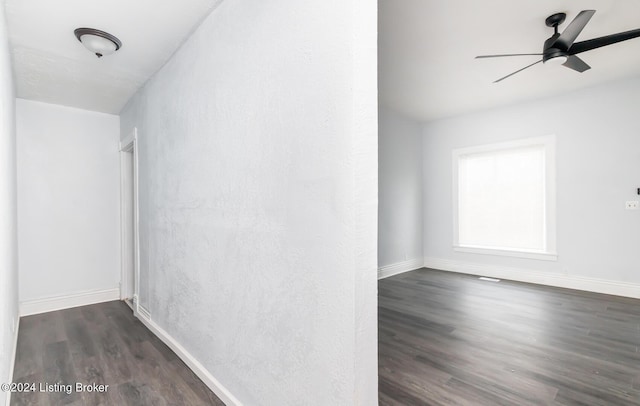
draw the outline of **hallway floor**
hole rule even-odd
[[[143,406],[148,405],[224,405],[173,352],[133,316],[131,309],[123,302],[115,301],[21,318],[13,382],[36,383],[36,391],[31,393],[12,393],[11,405],[119,405]],[[76,392],[76,382],[88,385],[109,385],[104,392]],[[69,387],[60,385],[73,385],[73,390]]]

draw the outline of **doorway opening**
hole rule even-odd
[[[137,132],[135,128],[130,137],[121,142],[120,155],[121,183],[121,254],[122,268],[120,288],[120,296],[137,314],[139,287],[139,256],[138,209],[138,170],[137,147]]]

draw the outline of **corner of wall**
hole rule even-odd
[[[0,383],[10,382],[12,376],[16,350],[16,342],[18,331],[18,264],[17,241],[17,189],[16,164],[15,90],[6,22],[4,2],[0,2],[0,248],[0,317]],[[0,406],[9,403],[10,393],[0,393]]]
[[[424,263],[424,259],[421,257],[414,259],[380,267],[378,270],[378,279],[382,279],[403,273],[415,270],[423,267]]]
[[[13,374],[15,369],[15,364],[17,352],[17,345],[19,330],[19,319],[17,316],[16,319],[15,324],[12,325],[11,329],[13,332],[13,342],[12,348],[10,353],[9,366],[9,371],[8,378],[6,383],[14,382],[14,378]],[[5,405],[8,406],[11,404],[11,398],[12,392],[7,390],[6,395]]]

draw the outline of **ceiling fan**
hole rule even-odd
[[[518,56],[543,56],[539,60],[495,81],[497,83],[541,62],[547,64],[562,65],[581,73],[592,68],[576,55],[591,50],[635,38],[640,36],[640,29],[632,30],[600,37],[575,43],[576,39],[596,12],[595,10],[582,10],[562,33],[558,33],[558,26],[566,20],[566,13],[557,13],[550,16],[545,20],[546,26],[554,28],[554,34],[545,41],[542,53],[485,55],[477,56],[476,59],[483,58],[492,58]]]

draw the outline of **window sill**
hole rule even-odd
[[[550,261],[557,261],[557,253],[552,253],[528,251],[522,251],[490,248],[463,246],[454,246],[454,251],[457,252],[469,253],[487,255],[503,256]]]

